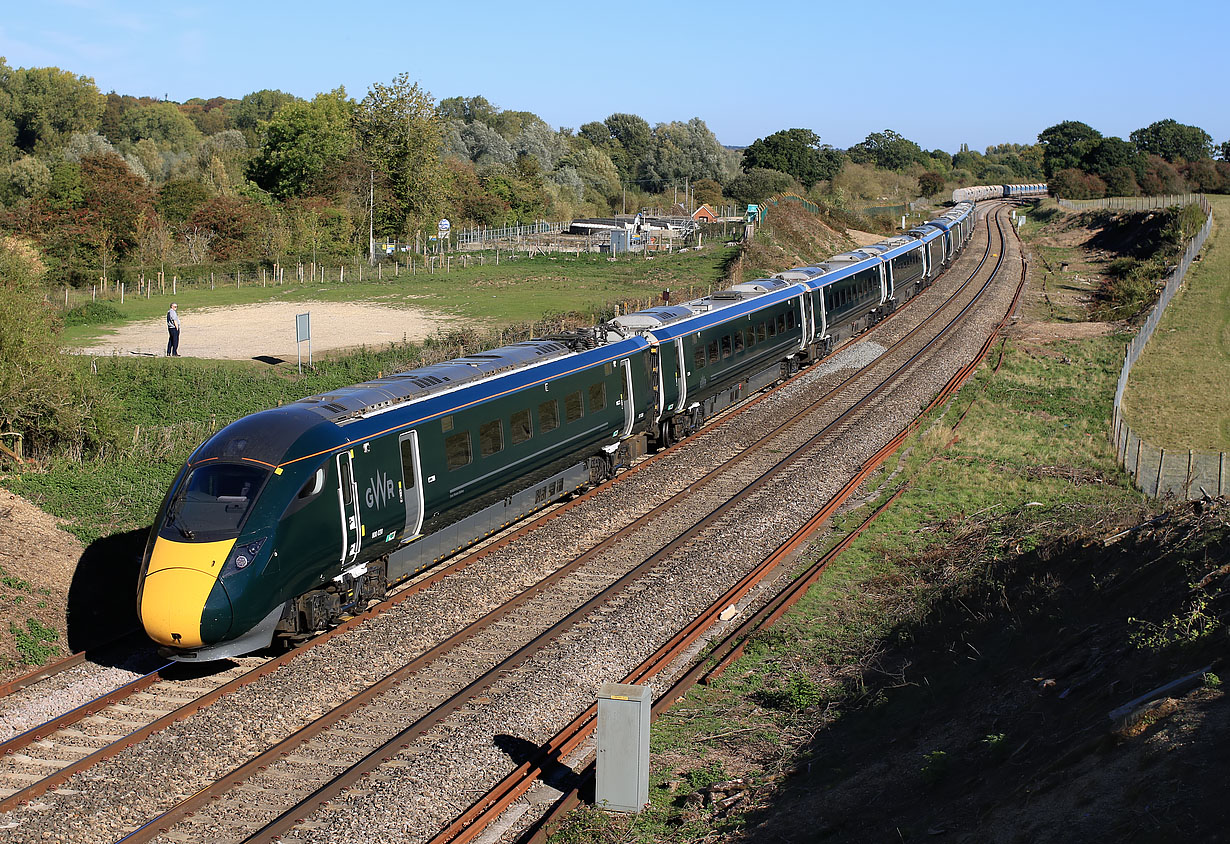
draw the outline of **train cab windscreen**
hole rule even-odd
[[[195,538],[198,534],[214,536],[236,534],[269,473],[265,469],[249,464],[213,463],[194,468],[167,510],[164,529],[173,529],[186,538]]]

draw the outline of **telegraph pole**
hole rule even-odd
[[[369,170],[369,265],[375,265],[374,228],[374,170]]]

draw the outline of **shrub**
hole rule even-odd
[[[64,314],[62,318],[65,326],[97,325],[121,321],[124,317],[121,311],[108,303],[95,301],[75,307]]]

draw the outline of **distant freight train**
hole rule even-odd
[[[266,648],[277,639],[293,642],[328,627],[427,567],[580,488],[601,482],[651,448],[662,448],[691,434],[715,413],[832,352],[837,344],[873,325],[929,285],[969,239],[975,222],[973,201],[964,202],[904,235],[693,300],[620,316],[597,328],[516,344],[389,376],[252,414],[226,426],[193,452],[170,488],[151,532],[140,573],[138,608],[145,631],[173,659],[205,662]]]

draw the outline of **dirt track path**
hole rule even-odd
[[[244,359],[266,356],[294,360],[296,356],[295,314],[307,312],[311,314],[312,353],[333,349],[363,345],[374,346],[405,340],[420,341],[453,322],[455,318],[422,310],[362,304],[309,301],[288,303],[269,303],[199,310],[179,308],[182,330],[179,350],[181,355],[217,359]],[[124,326],[78,350],[82,354],[101,355],[164,355],[168,336],[164,319],[160,317]],[[306,359],[307,343],[301,351]]]

